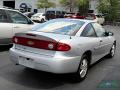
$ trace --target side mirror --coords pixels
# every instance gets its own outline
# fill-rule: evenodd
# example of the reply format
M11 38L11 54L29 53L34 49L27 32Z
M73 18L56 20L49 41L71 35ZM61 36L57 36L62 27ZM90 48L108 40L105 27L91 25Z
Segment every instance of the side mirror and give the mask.
M105 36L113 36L114 34L115 33L109 32L105 32Z

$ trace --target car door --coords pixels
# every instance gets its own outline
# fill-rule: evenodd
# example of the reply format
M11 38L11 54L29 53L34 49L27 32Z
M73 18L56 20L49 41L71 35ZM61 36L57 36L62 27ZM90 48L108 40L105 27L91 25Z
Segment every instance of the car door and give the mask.
M27 17L16 11L8 11L10 17L13 23L13 32L12 32L14 36L15 33L24 32L30 30L31 30L32 26L33 26L33 22L27 18Z
M99 37L97 37L96 33L93 27L91 24L89 24L84 28L84 30L82 31L81 35L82 37L86 37L86 40L84 40L84 42L87 42L86 47L89 47L90 50L92 50L92 60L91 63L93 63L100 59L100 54L99 54L99 50L100 48L99 45L100 45L100 40L102 40ZM90 44L88 45L88 44ZM89 42L89 43L88 43Z
M5 11L6 10L0 9L0 46L2 44L6 44L11 43L12 33L12 24L9 19Z
M100 39L100 45L99 46L100 50L99 48L99 53L101 56L102 57L106 55L109 51L111 47L111 42L110 37L106 36L105 37L105 32L106 32L104 28L100 25L97 23L92 23L93 26L97 35Z

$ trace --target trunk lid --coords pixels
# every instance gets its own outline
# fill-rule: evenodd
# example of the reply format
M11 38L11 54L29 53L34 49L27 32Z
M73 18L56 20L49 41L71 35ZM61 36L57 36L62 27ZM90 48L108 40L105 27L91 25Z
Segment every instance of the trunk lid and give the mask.
M55 51L57 43L61 40L66 39L70 39L70 36L68 35L63 35L51 33L47 33L32 31L28 31L30 32L22 33L18 33L14 36L18 38L18 42L20 43L15 43L15 48L20 50L33 53L45 55L50 56L54 56L54 55L56 51ZM54 50L49 50L52 48ZM49 49L45 49L47 48L49 47ZM49 46L47 45L50 44ZM53 43L53 47L52 45Z

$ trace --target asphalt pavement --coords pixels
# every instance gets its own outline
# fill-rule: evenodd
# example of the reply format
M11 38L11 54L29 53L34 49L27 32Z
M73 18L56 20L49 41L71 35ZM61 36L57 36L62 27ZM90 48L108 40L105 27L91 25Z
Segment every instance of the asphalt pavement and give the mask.
M111 26L107 25L108 26L103 26L109 31L115 32L114 33L114 34L117 40L117 47L115 57L111 59L105 58L102 59L98 62L91 66L88 73L87 78L83 81L79 83L75 83L71 77L70 75L58 75L44 72L30 69L17 65L19 66L14 65L9 59L9 51L8 51L11 46L1 46L0 49L0 90L120 90L120 27L115 26Z

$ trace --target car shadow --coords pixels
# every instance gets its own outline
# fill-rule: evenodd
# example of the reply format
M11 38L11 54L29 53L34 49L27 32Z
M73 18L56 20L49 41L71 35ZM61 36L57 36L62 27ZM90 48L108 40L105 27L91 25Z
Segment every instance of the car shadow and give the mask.
M11 45L1 45L0 48L0 52L7 51L13 46Z
M109 56L104 56L104 57L97 61L91 65L90 65L89 69L91 69L99 65L100 64L106 63L110 60L113 59L108 57ZM114 57L113 56L113 58L114 58Z
M36 70L28 68L22 67L24 66L21 66L17 65L19 66L13 65L11 62L11 64L4 66L5 67L1 69L0 76L1 77L8 81L12 83L16 83L21 86L21 85L27 87L37 89L47 89L56 88L62 86L64 86L66 84L73 84L77 83L71 78L73 76L70 74L54 74L46 72Z

